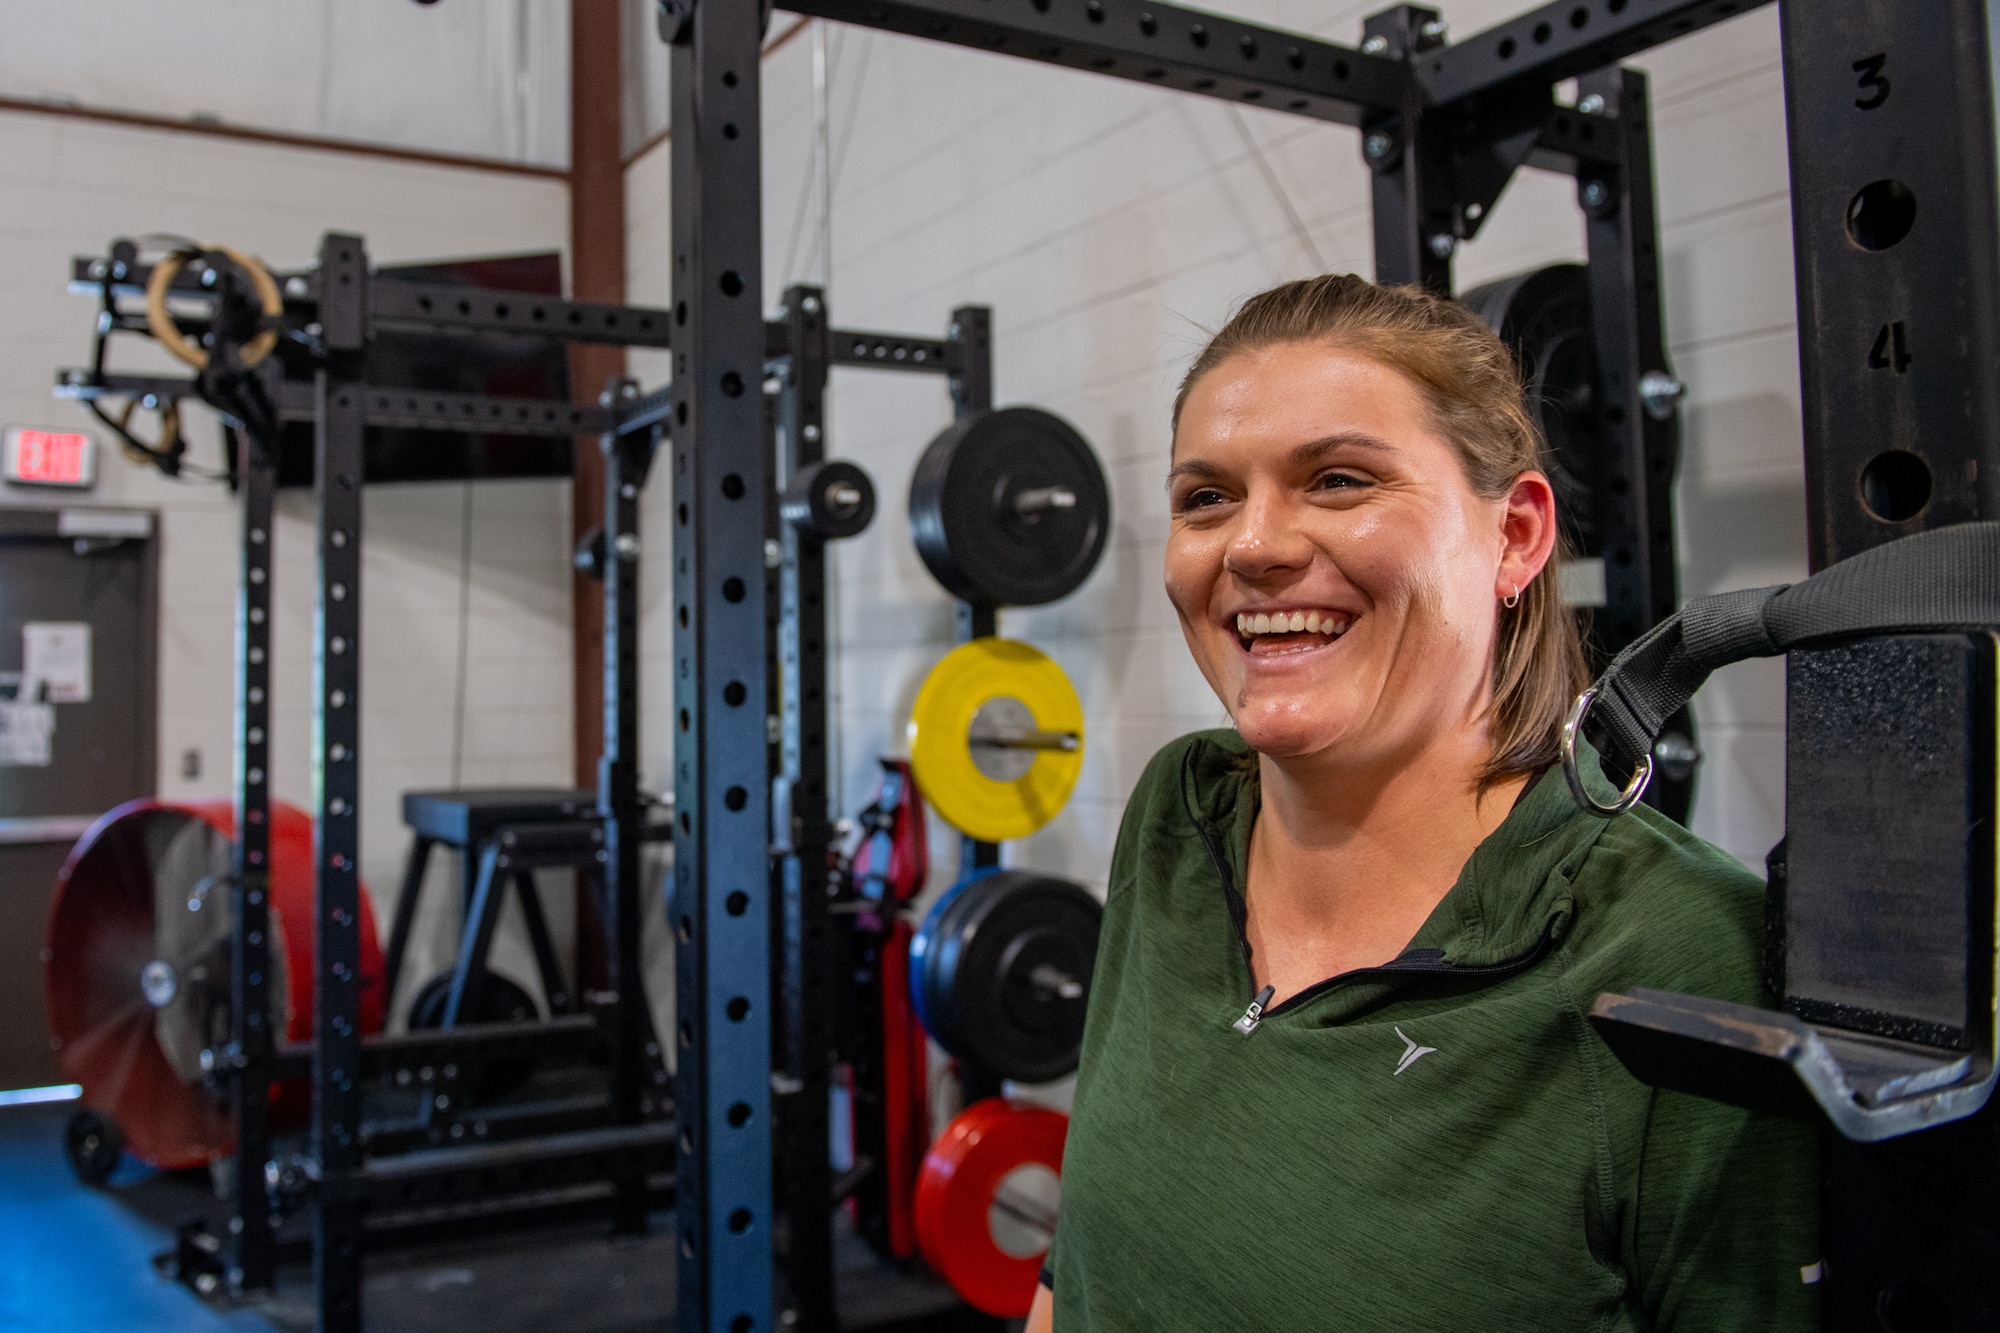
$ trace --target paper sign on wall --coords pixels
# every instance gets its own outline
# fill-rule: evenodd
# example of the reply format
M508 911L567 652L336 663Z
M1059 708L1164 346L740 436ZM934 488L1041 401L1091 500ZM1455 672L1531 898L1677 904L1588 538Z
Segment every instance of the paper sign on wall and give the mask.
M50 704L21 700L0 700L0 767L46 767L52 763L52 740L55 728L55 708Z
M92 698L91 656L91 625L85 622L30 622L23 624L23 681L18 697L23 700L50 703L85 703Z

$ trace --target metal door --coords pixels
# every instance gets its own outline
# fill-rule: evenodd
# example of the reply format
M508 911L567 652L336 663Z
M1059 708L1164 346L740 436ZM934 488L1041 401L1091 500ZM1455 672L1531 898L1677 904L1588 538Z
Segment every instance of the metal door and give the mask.
M70 847L93 818L123 801L154 793L156 780L157 570L154 516L148 511L81 508L0 509L0 1090L54 1083L59 1075L48 1045L42 994L40 950L55 877Z

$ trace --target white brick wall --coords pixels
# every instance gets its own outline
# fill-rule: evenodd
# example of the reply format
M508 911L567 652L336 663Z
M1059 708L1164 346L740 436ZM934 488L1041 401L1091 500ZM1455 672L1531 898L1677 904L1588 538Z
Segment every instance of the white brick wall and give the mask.
M1123 801L1149 755L1170 737L1224 716L1188 657L1160 585L1167 410L1179 372L1238 299L1323 266L1371 272L1368 181L1352 130L1221 104L931 43L836 27L831 33L836 174L830 307L838 325L936 333L956 303L994 306L997 401L1040 404L1072 419L1095 444L1112 479L1116 528L1104 562L1089 584L1062 605L1007 613L1002 631L1041 646L1064 665L1083 694L1092 731L1082 781L1067 811L1009 854L1019 862L1102 884ZM1669 346L1688 389L1679 500L1684 594L1800 576L1805 558L1783 110L1775 12L1766 9L1649 53L1637 63L1652 73ZM902 503L916 456L950 416L942 384L897 374L835 373L830 446L868 467L885 501L872 531L837 547L841 774L847 811L867 799L875 754L896 750L917 682L951 641L950 607L911 549ZM1707 760L1696 805L1695 828L1754 865L1780 832L1782 673L1756 663L1722 672L1696 702ZM811 46L802 36L764 62L765 296L773 305L784 282L811 276L812 199L801 243L791 242L812 156ZM1583 257L1571 181L1524 172L1457 265L1462 287L1532 266ZM666 299L667 154L660 151L637 166L628 180L633 299ZM1229 7L1245 16L1356 43L1366 6L1267 0ZM1443 6L1460 36L1510 16L1520 5L1487 0ZM1243 135L1261 145L1320 258L1299 239ZM666 731L650 727L649 772L664 773ZM663 533L667 496L658 487L650 500ZM664 667L665 640L655 637L649 659Z
M93 305L64 291L71 255L99 251L113 236L167 231L247 248L277 266L308 262L326 229L363 233L378 263L565 248L568 192L562 180L443 168L333 152L315 152L19 113L0 114L0 419L69 427L89 420L78 407L50 398L55 368L88 358ZM447 483L371 487L364 506L363 868L386 928L408 840L399 809L403 790L450 785L464 485ZM474 487L463 778L466 785L568 784L572 767L568 482L488 482ZM230 790L237 508L216 484L173 483L106 450L94 502L154 507L161 512L160 794L169 797L221 796ZM313 527L309 495L285 492L276 529L273 779L280 798L307 804ZM440 857L427 893L433 908L407 975L428 976L447 956L455 870ZM219 462L215 419L197 408L186 428L195 461ZM113 354L118 368L176 370L156 349L135 337ZM526 953L509 938L496 955L512 975L531 977ZM53 503L48 494L9 488L0 504ZM183 781L180 758L191 749L201 756L202 776Z

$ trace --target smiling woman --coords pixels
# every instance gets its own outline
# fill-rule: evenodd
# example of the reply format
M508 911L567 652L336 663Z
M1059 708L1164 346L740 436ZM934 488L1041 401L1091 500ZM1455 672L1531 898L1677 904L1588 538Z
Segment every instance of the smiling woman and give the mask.
M1566 707L1586 682L1576 622L1544 575L1558 546L1558 516L1516 370L1501 342L1464 308L1424 292L1332 275L1275 289L1248 301L1191 367L1175 404L1165 582L1192 653L1235 725L1180 739L1155 758L1130 801L1114 861L1065 1166L1063 1220L1029 1330L1218 1329L1801 1329L1816 1326L1816 1146L1811 1128L1639 1085L1593 1037L1583 1015L1598 992L1646 985L1760 1003L1761 885L1738 864L1647 808L1609 821L1580 811L1551 772Z
M1345 274L1278 289L1248 302L1189 370L1174 405L1175 463L1168 480L1175 521L1167 579L1186 626L1192 623L1180 587L1221 554L1213 536L1236 542L1324 535L1332 564L1365 566L1384 577L1384 549L1417 548L1424 558L1397 561L1402 603L1424 616L1418 632L1485 631L1486 644L1454 644L1455 665L1475 678L1491 665L1491 731L1482 782L1536 771L1553 761L1562 716L1586 679L1577 624L1540 573L1555 554L1554 495L1538 464L1539 441L1511 356L1487 327L1463 307L1416 291L1381 288ZM1249 515L1249 532L1240 508L1253 472L1300 508ZM1190 642L1219 692L1224 688L1192 636ZM1239 547L1235 568L1263 557ZM1424 587L1440 595L1420 606Z

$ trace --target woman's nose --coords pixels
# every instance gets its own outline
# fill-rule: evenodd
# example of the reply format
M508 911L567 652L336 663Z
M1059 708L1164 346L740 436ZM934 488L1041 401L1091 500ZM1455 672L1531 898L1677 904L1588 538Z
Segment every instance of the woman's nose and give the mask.
M1253 490L1243 505L1225 551L1225 563L1230 573L1253 580L1302 567L1312 559L1312 544L1296 510L1281 495Z

